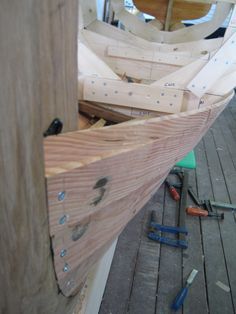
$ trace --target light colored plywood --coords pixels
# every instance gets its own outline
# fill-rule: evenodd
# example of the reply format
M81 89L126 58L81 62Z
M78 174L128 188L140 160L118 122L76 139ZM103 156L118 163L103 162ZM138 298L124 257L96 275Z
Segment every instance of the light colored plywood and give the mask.
M154 50L150 50L148 51L143 49L130 47L124 47L108 46L107 51L108 56L112 57L116 57L134 60L139 60L144 62L159 63L169 64L177 66L182 66L187 64L197 59L201 58L207 60L209 56L209 54L207 53L203 55L191 57L191 56L190 52L186 51L187 52L169 52L168 54L164 52L158 52Z
M208 91L217 81L225 72L227 72L232 65L236 60L236 33L234 33L224 44L194 78L188 85L188 89L197 96L200 97Z
M170 113L176 112L180 112L182 103L183 91L154 87L148 85L124 82L116 80L107 79L92 77L88 77L84 79L83 100L95 101L129 107L141 108L142 109L158 111Z
M209 40L202 40L204 39L194 41L190 41L186 43L160 44L161 43L151 42L143 39L128 32L122 30L103 22L99 21L95 21L86 28L93 32L100 35L105 36L110 39L114 39L125 42L129 45L136 46L143 49L155 49L168 52L175 51L188 51L194 53L202 52L207 51L213 51L218 48L222 42L222 38L218 38Z
M94 75L100 77L104 77L108 78L117 79L119 80L119 77L110 69L108 65L99 58L96 54L92 52L92 50L87 47L81 42L79 42L78 57L78 62L79 74L82 75Z
M86 301L83 302L83 308L77 313L74 314L85 314L98 313L102 299L105 287L112 261L116 246L117 238L114 242L104 255L96 265L92 272L88 276L86 281L84 294L85 294Z

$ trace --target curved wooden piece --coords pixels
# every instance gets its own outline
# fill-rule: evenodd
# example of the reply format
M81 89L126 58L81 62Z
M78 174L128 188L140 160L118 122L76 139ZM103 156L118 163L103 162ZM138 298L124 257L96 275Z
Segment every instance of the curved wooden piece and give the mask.
M181 21L184 20L198 19L206 15L210 9L211 5L206 3L191 2L187 2L182 0L175 0L173 4L172 13L170 24L172 25ZM168 0L145 0L147 1L139 0L134 0L133 2L139 11L143 12L155 17L160 20L164 25L167 14Z
M117 237L127 223L145 203L150 196L151 192L161 184L172 166L195 146L231 98L232 94L225 98L219 97L216 104L210 104L211 100L201 109L185 113L140 121L135 121L101 129L74 132L45 139L44 145L45 157L45 168L49 206L50 231L54 253L55 267L59 285L65 295L69 296L75 293L78 289L92 266L102 254L111 241ZM59 197L63 191L64 198Z
M167 43L172 43L185 42L193 40L198 40L204 38L212 33L221 26L224 21L227 17L231 10L232 6L230 3L224 3L218 2L213 16L210 21L199 24L194 25L187 28L179 29L175 31L171 32L159 31L153 26L143 22L136 16L130 13L123 8L121 8L120 0L112 0L117 17L120 19L125 26L127 31L131 32L136 35L147 40L156 42Z

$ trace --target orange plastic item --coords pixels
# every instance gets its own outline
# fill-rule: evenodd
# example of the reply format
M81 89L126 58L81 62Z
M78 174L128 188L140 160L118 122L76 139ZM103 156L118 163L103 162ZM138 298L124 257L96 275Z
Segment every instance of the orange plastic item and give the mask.
M188 207L186 210L187 214L193 216L200 216L204 217L208 216L208 211L202 209L198 207Z

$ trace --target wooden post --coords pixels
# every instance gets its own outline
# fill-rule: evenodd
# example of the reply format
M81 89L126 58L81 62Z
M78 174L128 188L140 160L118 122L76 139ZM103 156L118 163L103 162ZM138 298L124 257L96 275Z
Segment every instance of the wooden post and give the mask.
M0 21L0 214L0 254L1 258L0 269L1 290L0 295L0 314L38 313L61 314L73 313L74 304L78 302L78 297L68 299L61 295L56 284L49 238L47 204L45 190L43 152L43 140L42 133L53 118L57 116L63 120L66 130L76 129L77 117L72 115L77 113L77 79L76 44L77 22L77 0L71 0L61 1L57 0L1 0Z

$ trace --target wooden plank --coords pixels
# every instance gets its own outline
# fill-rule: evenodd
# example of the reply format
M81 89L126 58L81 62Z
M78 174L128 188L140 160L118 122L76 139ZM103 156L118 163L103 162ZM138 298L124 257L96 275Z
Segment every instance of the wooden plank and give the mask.
M145 218L143 224L141 237L140 241L140 245L137 257L137 261L135 266L134 277L132 286L132 290L130 294L129 307L129 312L139 314L152 314L155 312L156 298L156 287L159 274L159 266L160 248L160 244L156 242L150 240L147 236L147 231L149 226L150 220L150 215L152 210L156 211L158 219L158 223L162 221L163 210L164 192L164 183L158 191L146 205L145 207L146 209Z
M78 129L82 130L85 129L89 128L91 127L91 123L89 119L85 116L84 115L79 113L78 122Z
M105 291L101 305L100 309L99 314L107 314L112 312L123 313L127 311L128 307L130 292L132 287L134 267L136 262L138 252L142 226L145 212L145 208L131 221L120 235L119 239L113 260L112 265L111 271L109 275Z
M100 119L90 127L93 129L96 128L100 128L105 126L106 122L106 120L105 120L102 118Z
M231 157L235 167L236 167L236 146L235 148L236 135L235 120L232 115L232 111L230 110L230 106L228 106L223 115L220 116L221 126L222 131L225 138L227 138L228 149L230 153Z
M38 313L59 314L72 313L78 297L68 300L62 296L56 283L52 259L48 229L48 214L46 202L43 156L42 134L49 120L42 121L42 114L46 104L42 104L42 99L50 99L52 85L57 88L55 81L49 85L48 91L40 89L40 78L43 72L46 60L42 58L39 46L42 30L45 26L44 14L40 15L44 7L44 13L48 16L49 1L24 0L20 1L15 0L9 1L2 0L1 4L0 17L0 48L1 52L0 63L1 72L5 74L0 76L0 115L2 119L0 126L0 186L1 190L0 201L1 215L0 226L1 234L0 238L1 264L0 280L3 287L0 294L0 313L17 313L34 314ZM41 43L45 50L49 50L51 44L45 37L45 41ZM76 1L68 1L62 5L76 7ZM55 14L60 15L63 8L59 5ZM69 129L69 123L64 126ZM48 72L44 72L45 79Z
M194 3L178 0L174 1L173 12L170 21L171 26L176 23L186 19L191 20L195 19L200 18L206 15L210 9L210 4L202 4L194 2ZM168 4L168 1L164 0L156 2L157 1L149 0L144 2L141 0L135 0L134 3L139 10L148 14L154 16L164 23L167 15L166 13Z
M132 83L128 83L121 81L102 78L90 77L86 77L84 80L84 86L82 99L89 101L95 101L129 107L141 108L142 109L172 113L180 112L182 104L183 91L169 89L153 87L153 88L148 85Z
M119 79L119 77L110 69L108 65L104 62L90 49L84 44L81 42L79 42L78 56L78 60L79 74L84 75L95 75L99 77L103 77L115 79Z
M172 14L174 2L173 0L168 0L167 10L164 24L164 29L165 31L169 31L172 17Z
M197 277L196 277L192 286L189 290L188 295L184 303L183 309L183 313L186 314L190 313L195 314L201 313L206 314L208 313L207 294L205 279L204 258L203 260L204 253L202 244L201 229L200 219L199 218L186 215L186 227L189 232L187 238L188 243L188 247L183 253L183 284L193 268L199 270ZM191 170L189 173L189 184L193 189L196 193L196 183L195 170ZM188 195L188 206L191 205L196 206ZM197 167L200 166L198 162Z
M120 29L103 22L99 21L95 21L86 28L98 35L105 36L111 40L115 38L117 40L122 41L126 44L138 47L146 50L155 49L158 51L164 51L168 52L179 51L188 51L192 53L199 53L207 51L213 51L218 48L222 45L223 38L216 38L207 40L201 39L202 40L191 41L183 43L167 44L164 45L159 43L154 42L150 42L132 34L128 32L124 32L124 31Z
M122 10L114 8L117 16L122 22L125 26L126 30L136 35L149 41L164 43L174 43L190 41L202 39L209 35L219 28L227 17L230 12L232 5L228 3L217 2L214 14L211 20L203 23L198 24L185 28L180 29L170 32L159 31L153 26L138 19L138 17L128 12L124 9ZM113 0L112 3L119 2L121 0Z
M219 189L214 191L215 184L213 185L213 189L215 196L215 200L222 199L227 202L236 202L235 194L236 174L236 169L234 165L227 146L227 138L224 137L220 129L219 123L213 126L212 131L216 147L216 151L218 156L220 165L222 170L221 176L225 181L221 180L217 174L217 182L221 182ZM236 271L234 262L236 258L236 244L234 250L232 246L236 241L236 237L235 222L231 211L224 212L225 214L224 224L220 224L220 228L222 236L223 246L224 244L224 250L228 273L231 292L233 300L234 309L236 305L236 284L235 271ZM223 194L225 188L220 188L224 185L226 189L225 194Z
M85 298L83 301L83 308L80 309L79 312L75 312L75 314L85 314L98 313L102 299L110 269L116 246L117 242L117 238L114 242L104 255L98 262L92 271L90 272L85 284L83 294Z
M202 69L194 78L188 85L188 89L192 91L196 96L200 97L210 89L214 84L229 68L236 59L236 34L235 32L225 43ZM214 71L214 76L211 75L212 71Z
M87 29L93 32L97 35L106 36L110 40L114 40L114 38L117 40L122 41L126 44L138 47L147 50L154 49L158 51L168 52L181 51L188 51L192 53L192 54L197 53L205 53L205 51L213 51L218 48L222 45L223 38L218 38L207 40L202 39L195 41L190 41L186 43L165 44L165 45L158 43L145 40L128 32L124 32L124 31L108 24L100 21L95 21L89 25Z
M79 23L83 23L83 27L85 27L87 26L97 19L97 9L96 0L92 0L88 1L80 1L79 4L79 9L81 13L81 16L82 22Z
M191 113L131 122L94 130L85 130L81 132L73 132L45 139L45 155L49 210L50 232L54 239L53 244L56 271L61 289L67 295L75 293L82 283L88 271L110 244L110 240L115 239L132 215L132 213L124 211L126 205L129 210L132 204L134 210L138 210L141 205L132 199L131 195L138 196L144 201L143 193L147 196L154 187L159 185L173 165L190 151L224 106L226 99L223 102L203 110L196 111ZM107 229L104 229L104 221L111 219L116 225L107 235ZM65 192L66 197L61 201L59 197L60 192ZM63 271L65 261L69 266L68 271ZM79 241L73 241L74 233L79 236ZM62 250L66 250L67 254L61 258L60 254ZM95 233L101 235L94 238ZM113 227L108 222L107 227ZM78 257L77 251L82 252ZM180 145L184 142L185 146Z
M159 276L159 279L157 285L157 295L156 314L163 312L164 313L170 313L170 307L175 297L182 286L182 250L178 248L174 248L170 246L165 245L161 245ZM178 206L176 202L172 199L166 188L164 207L163 219L162 224L169 226L177 226L178 222L177 216L178 216ZM167 234L166 236L170 238L176 239L174 234ZM171 268L167 267L171 260L172 266Z
M209 311L213 313L220 313L224 311L229 313L233 312L231 296L216 285L217 280L225 284L225 285L229 285L224 255L219 226L217 220L212 220L210 224L209 221L202 219L201 222L203 238L204 257L206 273ZM198 165L197 170L197 182L199 198L202 199L212 199L213 197L211 185L211 180L209 174L209 169L208 167L212 165L211 160L207 161L206 157L205 148L207 144L201 142L198 146L196 150L197 161Z
M192 57L190 56L188 51L184 52L174 52L166 54L165 52L161 52L153 51L151 50L147 51L144 49L128 47L124 47L108 46L107 51L108 56L112 57L116 57L134 60L139 60L144 62L161 63L174 65L178 66L182 66L187 64L199 58L199 56ZM202 60L203 59L207 60L209 56L207 53L206 55L202 56Z
M124 122L130 120L132 117L129 116L118 112L117 111L106 108L103 104L91 103L83 101L80 101L80 108L81 112L83 112L91 116L95 116L101 118L103 117L104 118L107 120L115 122Z
M77 16L78 6L77 1L73 0L66 1L56 0L51 1L42 1L41 18L41 25L39 44L40 56L43 61L40 72L41 100L43 107L42 113L43 125L43 130L46 130L55 118L59 118L63 123L63 132L73 131L77 129L78 102L77 93L77 69L75 66L77 63L77 36L78 20ZM45 46L45 42L50 43Z

